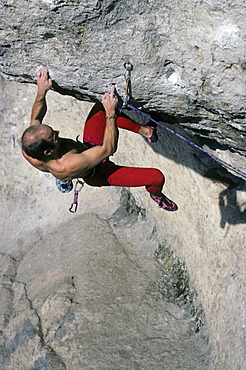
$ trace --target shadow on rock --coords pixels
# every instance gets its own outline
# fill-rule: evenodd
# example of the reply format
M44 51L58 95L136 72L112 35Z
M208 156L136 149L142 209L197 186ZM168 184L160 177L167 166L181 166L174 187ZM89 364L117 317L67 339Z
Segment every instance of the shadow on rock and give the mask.
M245 192L245 182L241 182L238 186L232 188L228 187L227 189L220 193L219 203L221 214L221 227L224 228L227 223L231 225L240 224L246 224L246 213L245 202L238 202L238 195L241 191Z
M167 114L161 115L157 112L151 112L150 114L146 112L154 120L162 124L164 119L168 121L163 125L174 131L177 135L173 134L162 127L158 127L158 131L159 141L154 144L150 143L154 151L160 155L173 161L181 165L191 169L200 175L213 181L221 183L229 187L219 195L219 205L221 212L221 227L225 227L225 223L234 224L238 224L245 223L245 209L243 212L237 200L237 192L240 191L245 192L245 180L231 173L218 162L204 152L182 140L180 137L181 136L200 147L205 143L201 143L197 137L190 138L188 134L179 123L186 122L188 118L177 117L175 124L175 117L168 116ZM129 111L128 115L133 119L137 120L139 115L140 121L142 120L141 113L138 113ZM144 116L145 122L139 122L140 124L147 125L146 120L146 116ZM132 104L137 107L140 103L134 101ZM215 146L215 142L208 144L212 147ZM221 149L228 149L217 144Z

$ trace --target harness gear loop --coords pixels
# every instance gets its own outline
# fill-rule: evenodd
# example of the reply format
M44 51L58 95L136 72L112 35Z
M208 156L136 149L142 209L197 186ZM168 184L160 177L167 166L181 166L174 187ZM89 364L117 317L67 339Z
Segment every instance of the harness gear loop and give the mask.
M78 205L78 197L79 193L82 189L84 185L84 182L78 179L77 179L74 189L74 197L73 202L70 207L69 210L72 213L76 213Z
M123 105L126 105L128 102L130 98L131 84L131 72L133 69L133 65L129 61L124 63L125 72L125 76L126 84L124 89L124 93L125 97L124 96L124 101Z

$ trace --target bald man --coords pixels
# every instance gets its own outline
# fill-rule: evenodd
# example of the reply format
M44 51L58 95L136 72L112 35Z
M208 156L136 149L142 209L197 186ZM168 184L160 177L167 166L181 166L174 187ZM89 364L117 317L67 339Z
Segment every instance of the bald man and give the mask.
M118 100L115 94L115 86L112 85L110 93L105 93L102 97L102 103L98 102L92 109L86 121L83 136L83 142L73 140L69 138L61 138L58 131L49 126L42 123L47 110L46 95L49 90L52 86L52 81L49 75L48 68L44 66L40 68L37 74L37 84L38 86L37 95L32 108L30 125L24 132L22 136L22 152L25 159L33 166L39 170L51 173L56 179L65 180L72 180L76 178L83 178L86 183L91 186L115 186L132 187L145 186L146 190L150 193L151 198L162 208L169 211L177 211L177 205L166 197L162 192L165 179L161 171L154 168L143 168L119 166L110 161L109 157L115 153L117 149L119 128L125 129L139 134L151 141L155 141L156 137L155 128L148 126L142 126L128 118L121 116L117 117L116 112Z

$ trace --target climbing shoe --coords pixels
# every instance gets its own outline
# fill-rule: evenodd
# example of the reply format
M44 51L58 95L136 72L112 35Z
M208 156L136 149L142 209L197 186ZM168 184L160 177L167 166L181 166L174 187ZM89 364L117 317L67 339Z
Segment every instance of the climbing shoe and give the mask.
M150 197L158 204L160 208L165 209L167 211L174 211L178 210L178 206L172 201L169 199L168 199L163 193L161 197L155 198L150 194Z
M56 185L59 191L63 193L65 193L70 192L73 188L73 182L70 180L62 180L56 179Z
M152 136L149 138L147 138L147 141L150 142L156 143L158 140L157 129L157 125L153 125L153 123L150 127L152 131Z

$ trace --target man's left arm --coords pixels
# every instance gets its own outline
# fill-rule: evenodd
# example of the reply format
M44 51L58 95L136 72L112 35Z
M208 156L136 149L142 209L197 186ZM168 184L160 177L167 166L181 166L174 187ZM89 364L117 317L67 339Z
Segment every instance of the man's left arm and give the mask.
M52 81L50 77L49 78L48 68L45 66L39 69L37 73L37 81L38 89L36 97L32 108L30 125L39 124L41 124L45 115L47 111L46 95L48 91L51 87L52 85Z

